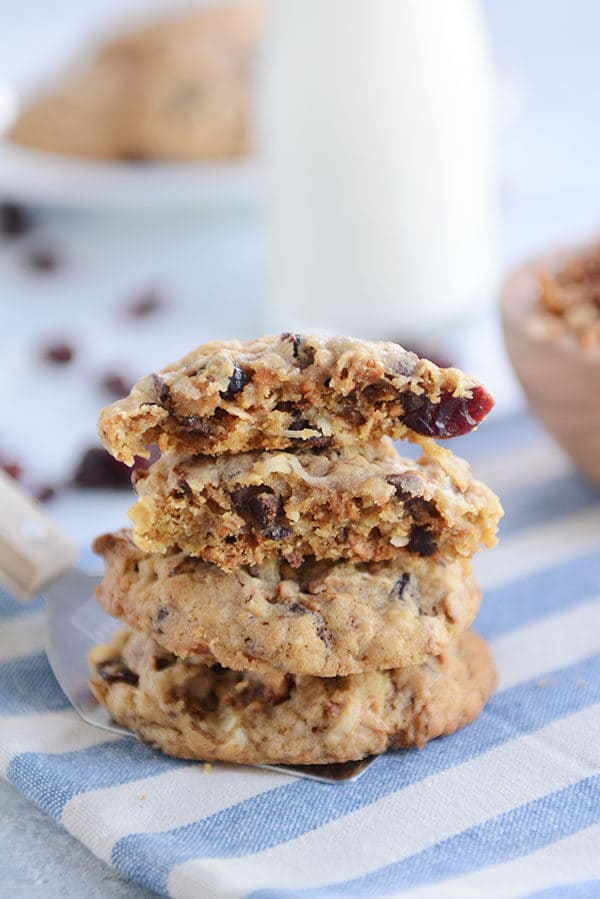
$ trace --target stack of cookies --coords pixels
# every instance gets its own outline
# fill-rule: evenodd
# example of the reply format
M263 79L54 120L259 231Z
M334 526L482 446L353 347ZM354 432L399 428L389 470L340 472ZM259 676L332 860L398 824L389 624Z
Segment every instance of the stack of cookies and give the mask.
M105 558L105 576L97 592L100 605L128 626L109 643L91 652L92 690L116 720L150 744L174 756L235 762L321 764L354 760L452 732L477 717L495 686L495 672L486 644L469 630L481 597L469 561L480 545L493 546L501 509L495 494L472 477L469 466L433 440L467 433L485 417L493 402L479 382L454 368L442 369L393 343L285 334L246 342L212 342L138 383L127 397L102 411L98 428L109 452L129 465L156 443L162 456L133 479L138 499L130 512L133 528L97 538L94 549ZM390 438L407 438L422 450L417 462L399 455Z

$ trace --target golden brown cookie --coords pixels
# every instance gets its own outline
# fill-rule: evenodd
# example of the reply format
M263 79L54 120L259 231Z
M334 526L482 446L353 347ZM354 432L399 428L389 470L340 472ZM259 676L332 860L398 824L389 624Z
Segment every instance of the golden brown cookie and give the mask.
M258 564L276 553L293 565L300 565L306 556L368 562L385 560L412 552L424 557L441 558L471 557L482 543L489 547L496 543L495 535L501 508L493 492L472 477L468 464L433 443L430 448L434 455L424 454L418 462L400 457L388 439L360 446L332 447L319 450L254 452L216 457L165 454L149 469L136 472L135 487L139 500L128 513L133 523L133 540L147 552L182 551L231 571L241 565Z
M258 449L307 449L368 442L386 435L396 438L418 435L445 438L467 433L483 420L494 403L479 381L455 368L441 368L394 343L373 342L349 338L288 334L258 338L244 343L216 341L199 347L182 359L139 381L127 397L103 409L99 418L99 433L109 453L130 465L135 455L148 456L148 447L157 442L161 450L198 454L231 454Z
M184 12L127 33L102 47L91 62L23 110L9 136L15 142L41 150L73 156L138 160L206 160L246 156L251 148L253 63L262 23L261 4L240 2Z
M165 648L183 658L207 650L228 669L261 671L275 668L284 672L330 677L375 669L403 667L418 664L428 655L438 653L472 623L479 607L480 593L465 559L451 564L412 556L379 563L330 562L309 560L296 569L274 556L260 566L243 566L230 573L181 553L147 555L134 545L127 530L97 538L93 549L104 558L105 575L97 591L97 599L108 613L152 637Z
M385 752L387 748L422 746L429 740L454 731L476 719L497 684L494 666L486 642L468 631L442 653L413 668L370 672L337 678L295 677L274 671L263 675L226 670L218 664L186 663L158 648L149 637L122 630L109 645L95 647L90 656L92 691L118 724L131 730L142 741L173 756L201 760L221 760L234 763L321 764L343 762Z
M25 107L11 130L9 137L14 142L34 149L56 154L103 159L118 158L123 152L125 124L122 100L132 76L130 61L123 58L115 61L96 60L85 69L63 85L57 85L48 93Z

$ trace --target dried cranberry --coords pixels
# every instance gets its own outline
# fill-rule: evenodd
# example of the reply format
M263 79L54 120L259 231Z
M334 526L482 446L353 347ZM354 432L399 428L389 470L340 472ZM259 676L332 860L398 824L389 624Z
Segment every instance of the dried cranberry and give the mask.
M11 462L1 462L0 466L5 473L10 477L15 480L19 480L23 474L22 469L17 463Z
M248 381L248 377L238 364L234 362L233 372L231 376L226 390L219 392L220 397L226 400L230 400L241 391Z
M54 249L47 247L38 247L31 250L26 259L28 266L32 269L41 273L49 273L57 271L61 266L61 260L59 255Z
M4 237L11 238L21 237L30 231L33 223L30 214L23 207L11 202L0 203L0 232Z
M66 342L59 341L47 345L42 352L42 357L45 361L57 364L67 364L71 362L75 355L75 351L74 347Z
M472 397L456 397L448 392L442 392L439 403L434 403L424 395L418 395L408 391L400 396L405 411L400 418L407 427L420 434L445 439L466 434L479 424L490 411L494 403L492 398L483 387L475 387L472 391Z
M78 464L74 476L74 484L80 487L91 488L108 487L117 488L130 486L131 469L111 456L102 447L93 447L86 450Z
M132 382L116 372L109 372L102 376L100 383L103 390L112 397L117 399L126 396L132 388Z
M129 317L138 319L147 317L157 313L163 307L163 300L157 291L152 288L142 293L128 304L125 310L125 314Z
M56 489L50 485L44 485L37 488L35 492L35 498L40 502L44 502L48 501L53 498L56 494Z

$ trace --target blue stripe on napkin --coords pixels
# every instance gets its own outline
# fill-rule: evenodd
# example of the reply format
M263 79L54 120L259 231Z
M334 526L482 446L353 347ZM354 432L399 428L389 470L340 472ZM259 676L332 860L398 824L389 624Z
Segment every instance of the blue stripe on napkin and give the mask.
M559 791L551 793L440 842L425 850L393 864L377 869L362 877L320 888L301 890L262 890L249 894L254 899L336 899L343 897L383 896L459 876L522 856L526 846L526 852L532 852L600 821L600 774L591 776Z
M421 750L409 749L389 753L377 760L356 783L329 789L326 800L323 795L323 785L310 781L295 781L259 795L190 824L167 832L131 835L118 841L113 849L112 862L120 872L159 892L164 891L171 868L195 857L236 857L265 850L315 829L434 774L481 755L519 736L537 731L552 721L569 715L600 702L600 656L594 656L566 669L551 672L543 691L537 678L495 695L477 721L464 730L429 743Z

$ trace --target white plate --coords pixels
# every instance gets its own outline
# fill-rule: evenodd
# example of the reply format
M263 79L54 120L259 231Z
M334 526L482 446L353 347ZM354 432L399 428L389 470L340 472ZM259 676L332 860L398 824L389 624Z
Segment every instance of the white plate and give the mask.
M207 163L172 163L96 161L66 157L30 150L5 140L0 143L0 196L25 203L87 209L134 210L180 208L198 208L206 205L254 202L258 196L260 179L258 163L239 161Z

